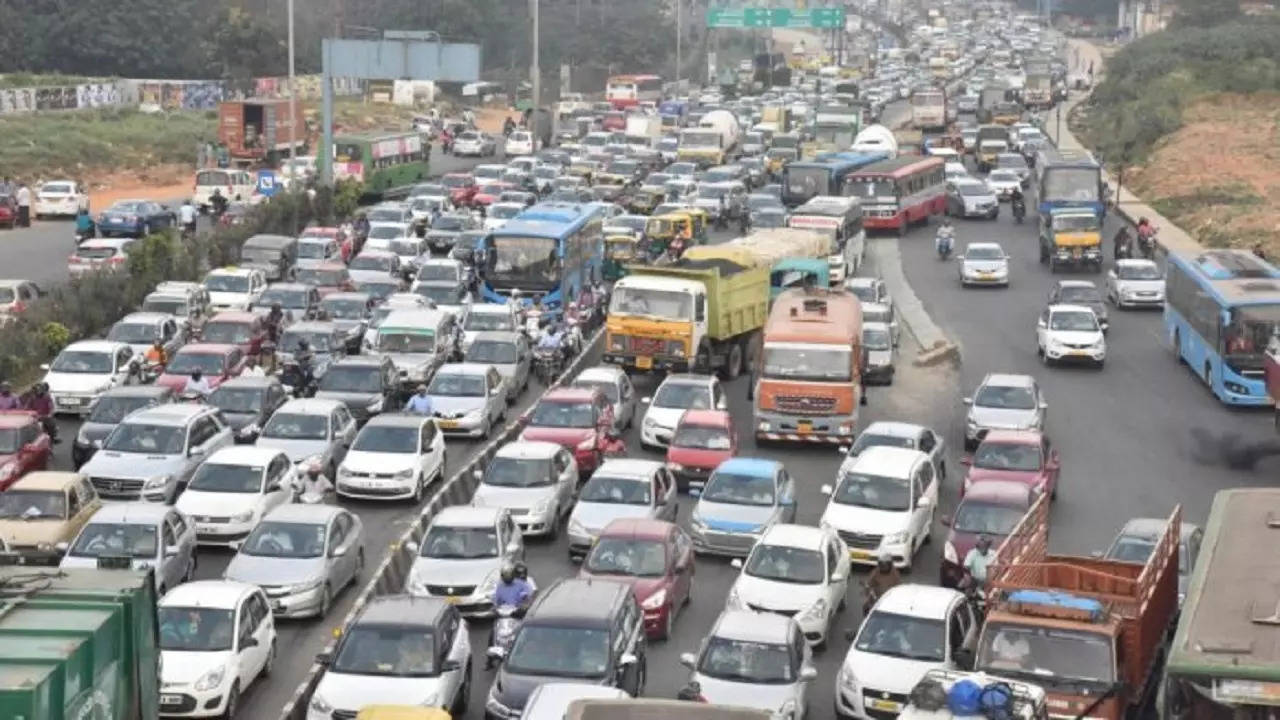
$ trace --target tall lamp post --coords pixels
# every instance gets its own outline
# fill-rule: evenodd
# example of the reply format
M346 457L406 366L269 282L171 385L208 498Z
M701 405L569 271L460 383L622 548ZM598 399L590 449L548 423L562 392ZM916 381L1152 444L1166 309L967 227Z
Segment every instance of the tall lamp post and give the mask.
M290 116L289 179L291 183L296 180L297 168L296 162L297 148L298 121L295 50L294 0L287 0L287 7L288 61L289 107ZM297 202L293 202L293 231L297 232Z
M537 111L540 106L540 33L539 24L540 0L529 0L530 13L532 21L532 38L531 43L532 47L531 70L531 108L529 128L537 138L535 125L537 118Z

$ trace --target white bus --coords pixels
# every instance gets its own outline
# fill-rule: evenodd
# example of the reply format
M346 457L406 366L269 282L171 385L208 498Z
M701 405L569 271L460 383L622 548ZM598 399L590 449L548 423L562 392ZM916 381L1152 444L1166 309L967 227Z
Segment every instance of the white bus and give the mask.
M945 129L947 122L946 112L947 108L947 95L944 88L920 88L913 90L910 100L912 115L912 127L921 130L934 130Z

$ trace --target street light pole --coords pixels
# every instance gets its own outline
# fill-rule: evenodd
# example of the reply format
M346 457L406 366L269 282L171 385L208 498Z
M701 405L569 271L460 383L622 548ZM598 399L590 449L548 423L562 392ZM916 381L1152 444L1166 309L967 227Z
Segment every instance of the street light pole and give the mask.
M681 78L682 72L682 46L683 24L683 0L675 0L676 8L676 65L675 80L678 89Z
M287 0L288 21L288 63L290 107L290 116L289 179L291 184L296 181L297 167L296 163L297 149L298 120L295 51L294 0ZM297 232L297 203L293 202L293 230Z
M537 111L540 106L540 35L539 22L540 0L529 0L530 12L532 20L532 57L531 61L532 109L530 116L530 129L536 133L535 124L537 117Z

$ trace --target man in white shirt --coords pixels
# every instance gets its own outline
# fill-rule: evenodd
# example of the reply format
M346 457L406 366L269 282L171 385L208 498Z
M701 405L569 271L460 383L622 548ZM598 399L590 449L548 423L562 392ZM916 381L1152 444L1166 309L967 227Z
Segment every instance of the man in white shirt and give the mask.
M196 230L197 218L197 211L190 199L186 199L179 210L179 220L183 231L188 232L194 235Z
M15 199L18 207L17 224L22 227L30 227L31 191L26 183L21 183L15 195Z
M183 394L194 394L198 393L202 398L207 398L212 390L208 381L203 375L201 370L195 369L189 377L183 389Z
M265 377L266 373L262 366L258 363L258 357L250 355L247 359L246 365L244 369L241 373L241 377Z

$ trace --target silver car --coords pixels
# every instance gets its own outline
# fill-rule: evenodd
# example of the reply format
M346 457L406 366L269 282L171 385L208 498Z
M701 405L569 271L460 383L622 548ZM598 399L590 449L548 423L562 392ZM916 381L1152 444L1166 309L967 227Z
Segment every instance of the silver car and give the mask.
M1008 287L1010 280L1010 269L1008 256L999 244L987 242L975 242L968 244L959 259L959 276L961 285L965 287L973 285L997 285Z
M505 417L508 400L507 384L497 369L491 365L475 363L452 363L441 366L429 384L427 392L438 427L443 433L486 439L495 425L500 426Z
M262 429L254 445L282 450L303 471L313 465L318 465L329 478L336 478L336 468L342 461L355 438L357 423L342 400L310 398L289 400L274 413Z
M678 512L677 482L662 462L630 459L607 459L592 475L583 488L569 518L569 554L571 558L580 558L585 556L602 530L615 519L649 518L675 522Z
M251 534L236 546L237 551L224 572L224 579L259 585L269 598L273 614L279 617L326 617L336 593L358 581L365 562L365 541L362 522L357 515L340 507L324 504L290 504L277 507L266 515Z
M473 334L463 359L468 363L489 365L496 369L502 377L506 387L506 400L508 404L515 402L528 385L531 372L531 353L528 340L522 333L511 331L484 331Z
M847 457L841 467L841 474L851 459L855 458L868 448L879 446L898 447L919 450L929 455L935 466L938 478L946 480L946 447L944 438L927 427L916 424L893 421L875 421L866 427L857 437L852 445L841 450Z
M374 302L372 296L367 293L353 292L340 292L325 296L321 301L321 309L343 333L347 352L354 353L359 351L362 339L368 327L373 312Z
M989 429L1044 430L1048 405L1035 379L1028 375L992 373L987 375L972 396L964 398L964 403L970 407L965 421L965 449L970 451L976 448Z
M621 368L611 365L601 365L582 370L576 377L571 386L585 388L599 388L613 408L614 430L620 433L630 428L633 424L639 401L636 391L627 374Z
M553 538L558 535L560 521L573 507L574 492L577 488L579 473L573 455L558 444L534 441L518 441L502 446L484 470L475 470L479 484L472 498L472 504L481 507L508 508L523 533L531 535L545 535Z
M1144 259L1121 259L1116 261L1115 266L1107 275L1105 290L1105 296L1110 303L1121 309L1137 307L1162 307L1165 299L1165 280L1157 265L1153 261Z
M169 358L186 342L186 334L179 329L178 321L170 314L154 312L136 312L125 316L115 323L108 332L107 340L128 344L136 357L142 357L157 342L161 343Z
M143 502L108 504L98 509L67 549L60 563L60 568L112 568L142 570L154 567L157 593L162 595L169 589L193 579L195 574L197 541L194 523L172 506Z
M692 670L690 679L698 683L707 702L759 709L770 713L777 718L802 718L806 716L810 686L818 674L812 662L812 653L796 620L788 615L772 612L757 612L749 610L725 610L718 618L697 652L687 652L680 655L680 662Z
M504 566L524 559L525 549L522 534L507 508L489 507L451 506L443 509L433 518L425 533L421 544L409 543L405 547L416 554L405 589L413 595L443 597L455 605L461 613L469 617L493 615L493 593L498 583L500 570Z

